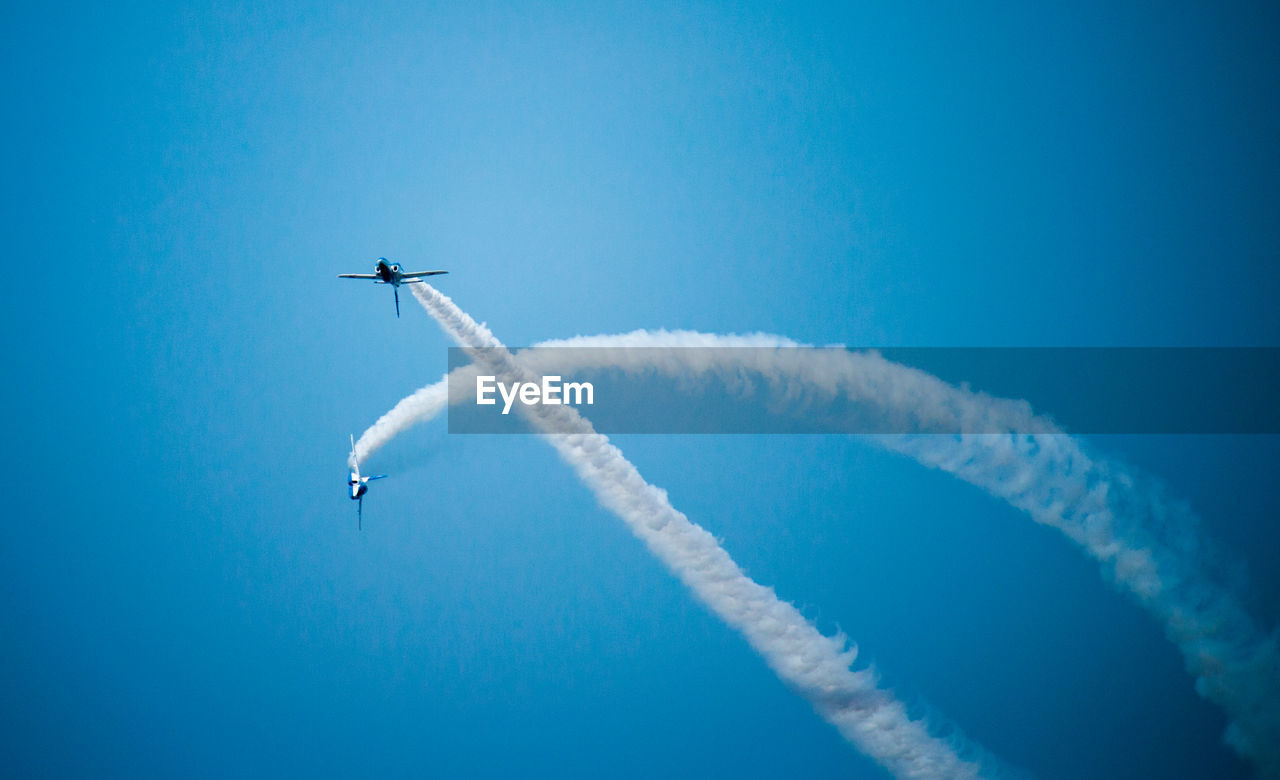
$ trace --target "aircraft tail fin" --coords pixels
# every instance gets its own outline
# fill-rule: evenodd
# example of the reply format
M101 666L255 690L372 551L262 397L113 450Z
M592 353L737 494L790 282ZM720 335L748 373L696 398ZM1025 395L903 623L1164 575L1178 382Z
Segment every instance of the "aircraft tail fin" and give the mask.
M400 315L399 301L398 296L398 286L393 287L395 297L395 301L396 313L398 319Z

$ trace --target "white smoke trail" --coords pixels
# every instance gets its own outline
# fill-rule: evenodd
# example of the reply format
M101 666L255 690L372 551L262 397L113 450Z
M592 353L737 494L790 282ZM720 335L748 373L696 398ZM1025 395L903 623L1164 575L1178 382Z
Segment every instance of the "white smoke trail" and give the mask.
M349 467L365 462L372 453L383 446L402 431L419 421L431 419L440 413L448 403L447 378L423 388L398 402L393 408L384 414L362 434L349 458Z
M1048 419L1034 416L1027 402L993 398L957 388L923 372L886 361L877 355L836 350L794 350L796 342L770 335L724 336L691 332L637 331L628 334L549 341L521 353L520 361L536 372L542 348L577 347L554 355L556 369L609 367L632 371L656 370L679 378L716 377L729 386L744 382L744 372L756 373L769 382L770 398L809 403L838 397L870 403L906 430L1007 431L1002 434L874 437L881 445L954 475L1027 512L1036 521L1057 528L1100 563L1108 577L1127 590L1162 622L1170 639L1178 646L1202 696L1222 707L1232 717L1226 740L1269 776L1280 777L1280 656L1276 635L1260 631L1226 585L1213 573L1213 556L1199 532L1197 520L1183 504L1167 499L1157 485L1114 463L1090 457L1076 440L1060 432ZM388 424L403 430L421 420L406 413ZM683 349L689 347L755 347L751 350ZM441 393L438 384L418 393Z
M802 695L850 742L899 777L967 778L980 776L979 763L962 759L952 741L931 735L923 721L911 719L904 705L879 687L873 670L851 671L856 655L844 636L825 637L791 605L746 576L710 534L671 506L665 491L648 484L621 452L570 407L521 406L529 422L547 438L604 506L625 521L632 532L716 614L743 635L780 678ZM484 326L478 324L427 283L412 288L419 301L454 340L469 351L475 361L507 383L534 379ZM370 438L362 452L371 452L373 443L384 441L397 422L441 405L438 390L413 395L380 421L379 434Z

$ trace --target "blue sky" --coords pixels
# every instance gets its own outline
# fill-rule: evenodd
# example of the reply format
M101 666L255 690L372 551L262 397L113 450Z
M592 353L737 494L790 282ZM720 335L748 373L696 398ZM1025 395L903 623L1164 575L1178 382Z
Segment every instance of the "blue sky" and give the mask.
M646 327L778 332L805 342L865 345L1276 345L1280 183L1274 7L1063 3L1026 9L997 4L499 4L145 5L11 9L3 25L9 297L3 316L12 377L3 390L13 453L9 532L0 549L0 707L6 765L32 775L423 774L878 776L603 512L548 448L530 437L450 437L438 423L398 439L372 466L395 473L370 495L362 534L342 493L347 437L446 368L448 342L412 303L396 321L389 292L335 279L385 255L409 267L450 268L439 287L509 344ZM994 752L1043 776L1239 776L1247 770L1218 740L1224 718L1199 698L1161 631L1061 538L960 484L841 437L620 437L624 452L751 572L825 627L847 630L904 698L930 703ZM1161 476L1251 573L1260 618L1277 623L1275 441L1260 437L1106 437L1095 444Z

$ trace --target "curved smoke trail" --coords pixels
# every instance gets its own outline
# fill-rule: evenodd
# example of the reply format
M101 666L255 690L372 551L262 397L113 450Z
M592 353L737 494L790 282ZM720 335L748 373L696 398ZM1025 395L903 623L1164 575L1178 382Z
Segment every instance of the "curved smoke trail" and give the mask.
M546 437L606 508L624 520L632 532L720 618L744 635L777 675L802 695L854 745L899 777L971 778L994 769L994 761L982 767L975 761L961 758L953 741L932 736L923 721L911 719L904 705L878 686L874 671L850 669L857 653L844 636L825 637L791 605L745 575L712 535L672 507L665 491L648 484L622 453L569 406L521 406L527 420ZM454 340L467 350L474 360L506 382L534 380L532 376L492 334L432 287L424 283L413 288L419 301ZM394 433L394 420L442 408L445 402L438 391L429 390L406 399L362 437L358 457L368 455L374 442L384 442Z
M795 350L797 342L771 335L727 336L691 332L639 331L615 336L582 337L545 342L521 353L520 361L536 372L543 348L590 347L595 349L562 351L553 357L557 369L606 367L632 371L656 370L681 378L719 378L729 387L748 370L767 379L771 397L813 403L842 397L868 403L902 423L902 430L950 429L1006 432L998 434L873 436L882 446L954 475L1028 513L1035 521L1057 528L1100 563L1107 577L1124 588L1163 623L1167 636L1178 646L1202 696L1222 707L1232 719L1225 740L1267 775L1280 777L1280 651L1275 633L1261 632L1228 587L1214 573L1214 557L1198 531L1198 521L1184 504L1168 499L1157 484L1117 464L1090 456L1075 439L1062 433L1049 419L1035 416L1027 402L994 398L950 385L926 373L887 361L875 354L830 350ZM388 413L370 432L382 426L381 441L435 414L414 416L410 398L445 394L443 385L432 385L409 397L401 414ZM687 347L754 347L749 351L681 349ZM375 449L363 436L357 448L362 458Z
M366 461L371 453L379 449L401 432L419 421L431 420L442 411L448 403L447 382L449 374L441 381L423 388L398 402L393 408L384 414L362 434L349 458L348 466L355 466Z

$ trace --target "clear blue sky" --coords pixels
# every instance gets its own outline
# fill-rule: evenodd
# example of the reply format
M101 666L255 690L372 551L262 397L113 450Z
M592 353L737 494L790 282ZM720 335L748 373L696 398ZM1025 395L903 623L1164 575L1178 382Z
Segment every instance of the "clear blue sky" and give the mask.
M397 440L371 466L394 473L371 493L361 534L343 489L346 442L404 395L441 376L449 344L412 302L396 321L388 290L335 279L386 256L412 267L451 269L438 286L509 344L646 327L778 332L806 342L866 345L1280 345L1280 130L1276 9L1266 4L884 3L850 6L771 4L465 3L16 6L5 13L4 38L7 434L11 446L8 524L0 550L0 756L18 775L815 776L878 775L779 683L741 641L703 611L533 437L450 437L438 423ZM1173 646L1066 541L964 486L841 437L620 437L624 452L748 569L824 627L847 630L903 697L934 705L992 751L1043 776L1243 776L1246 768L1218 742L1224 717L1196 696ZM1273 626L1279 614L1274 439L1113 437L1096 443L1163 477L1252 574L1257 614Z

